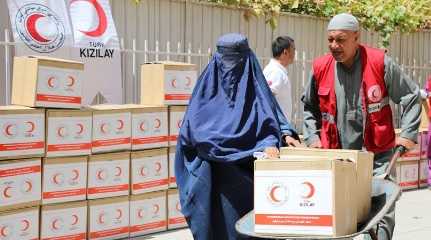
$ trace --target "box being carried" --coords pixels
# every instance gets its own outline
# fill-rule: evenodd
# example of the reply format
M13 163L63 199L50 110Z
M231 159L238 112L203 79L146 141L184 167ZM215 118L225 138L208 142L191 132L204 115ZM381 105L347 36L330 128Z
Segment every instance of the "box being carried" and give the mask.
M150 105L187 105L190 98L197 79L197 69L196 65L192 64L177 62L161 62L157 63L145 64L141 66L141 104Z
M153 148L166 147L168 146L169 139L168 136L168 111L167 107L159 106L150 106L127 104L129 105L125 105L131 109L132 125L132 150L140 150Z
M149 193L139 195L135 195L131 196L130 203L130 235L131 237L158 232L165 231L167 227L166 191L161 191L157 192Z
M66 202L84 200L86 199L87 187L87 157L69 157L67 158L63 157L61 158L44 158L43 161L42 204Z
M92 153L112 152L131 149L131 113L129 108L121 105L95 105L90 107L93 111L93 118L92 149Z
M328 157L332 159L349 159L355 163L355 176L357 177L356 182L357 185L354 192L356 195L357 211L358 223L366 220L371 209L371 193L373 170L373 159L374 155L370 152L354 150L328 149L299 148L286 147L288 148L281 148L280 153L282 159L288 158L294 156L299 156L307 158L318 156L321 157Z
M297 160L255 160L254 187L255 233L293 235L338 236L351 234L356 232L357 222L357 213L356 208L350 206L356 206L356 196L352 192L356 187L355 167L354 163L346 160L301 160L297 157Z
M1 193L0 198L0 211L38 205L40 204L41 196L41 158L37 158L33 159L27 159L7 161L0 161L0 189Z
M19 106L0 106L0 160L5 159L12 159L44 156L45 146L45 110Z
M82 100L82 74L84 67L83 63L61 59L43 57L23 56L23 57L14 57L12 93L12 104L34 107L69 108L80 108Z
M1 234L0 239L9 240L32 240L39 239L39 207L26 208L12 211L0 212L0 228Z
M170 106L169 109L169 146L176 146L179 133L180 129L181 128L185 112L187 108L186 106Z
M92 111L74 110L47 110L47 140L46 157L72 156L87 155L91 154L92 121Z
M90 200L88 203L88 239L92 240L95 239L118 239L127 238L129 235L129 199L126 195L126 197L120 197L110 198L95 200Z
M82 201L78 202L58 204L42 206L41 211L41 240L65 239L72 240L83 240L87 239L87 201Z
M161 148L159 149L153 149L136 152L131 152L131 172L132 194L138 194L155 191L168 189L169 180L168 179L168 160L167 156L168 150L167 148Z
M90 199L129 195L129 188L130 152L120 152L116 153L93 155L89 156L88 171L88 181L87 198Z

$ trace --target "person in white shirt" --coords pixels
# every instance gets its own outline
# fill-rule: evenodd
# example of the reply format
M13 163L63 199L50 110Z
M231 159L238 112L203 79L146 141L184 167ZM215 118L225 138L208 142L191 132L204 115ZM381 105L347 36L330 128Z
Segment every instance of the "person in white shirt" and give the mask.
M268 64L264 69L263 73L271 90L274 95L284 114L290 123L293 119L292 112L292 96L291 83L288 77L287 67L293 63L295 55L295 48L294 41L291 37L287 36L278 36L272 43L272 53L273 57Z

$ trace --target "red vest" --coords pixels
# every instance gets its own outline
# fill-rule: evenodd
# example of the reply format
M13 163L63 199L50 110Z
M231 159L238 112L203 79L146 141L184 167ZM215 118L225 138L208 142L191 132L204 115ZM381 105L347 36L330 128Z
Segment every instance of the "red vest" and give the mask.
M382 50L360 46L362 66L362 111L365 119L364 128L364 147L369 151L376 153L382 152L393 148L395 144L395 135L392 118L392 112L390 107L388 94L384 80L384 53ZM324 148L335 149L341 148L336 123L337 106L334 82L335 77L334 72L336 60L329 54L315 60L313 64L313 70L318 92L319 105L321 113L321 122L322 124L320 134L321 143Z

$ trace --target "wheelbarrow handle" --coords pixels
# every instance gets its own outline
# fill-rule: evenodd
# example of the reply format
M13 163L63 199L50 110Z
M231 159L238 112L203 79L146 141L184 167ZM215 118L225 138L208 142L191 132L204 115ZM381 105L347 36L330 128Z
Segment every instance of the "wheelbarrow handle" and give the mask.
M379 176L379 178L385 179L389 180L389 177L392 170L396 164L398 158L404 154L407 150L407 149L405 146L399 145L397 146L396 146L394 154L391 159L387 168L385 172L382 176Z

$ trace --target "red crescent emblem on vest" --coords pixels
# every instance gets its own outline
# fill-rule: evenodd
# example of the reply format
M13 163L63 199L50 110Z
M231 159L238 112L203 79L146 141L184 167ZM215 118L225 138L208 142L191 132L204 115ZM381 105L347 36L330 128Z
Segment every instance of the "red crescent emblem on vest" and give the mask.
M73 0L70 2L70 6L71 5L76 2L80 1L89 3L94 7L98 17L99 23L97 27L93 30L87 31L78 30L82 33L90 37L99 37L104 34L106 30L108 25L107 22L107 17L105 12L103 8L97 0Z
M26 27L31 37L36 41L40 43L47 43L51 40L45 38L38 32L36 27L37 21L41 18L45 17L45 16L39 13L37 13L30 15L27 19L26 23Z
M373 102L380 102L382 99L382 91L379 85L373 85L368 89L367 94L368 99Z

